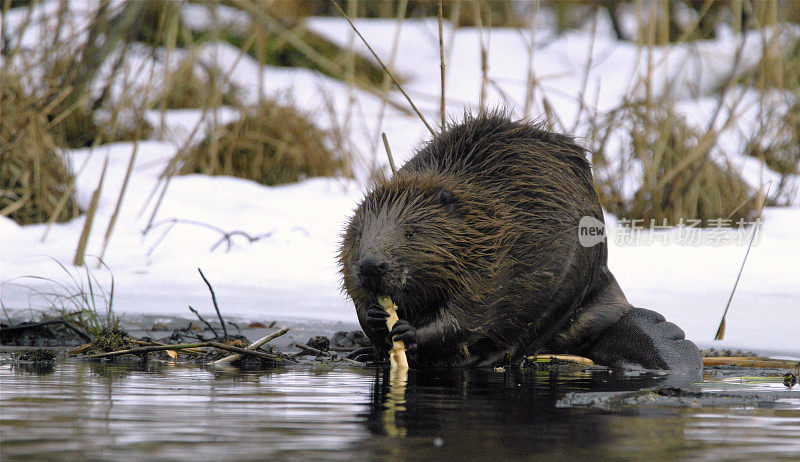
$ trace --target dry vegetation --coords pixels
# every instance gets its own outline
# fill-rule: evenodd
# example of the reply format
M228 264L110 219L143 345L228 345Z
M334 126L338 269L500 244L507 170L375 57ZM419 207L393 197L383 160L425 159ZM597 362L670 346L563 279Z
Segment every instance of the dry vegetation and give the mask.
M143 117L147 109L210 108L225 105L237 107L244 116L240 122L215 129L200 146L184 149L179 153L185 172L192 168L212 174L238 174L271 185L316 175L350 175L342 149L346 144L339 131L320 131L301 114L270 103L248 107L222 70L197 58L196 49L207 41L225 40L265 64L308 67L338 78L344 78L349 60L353 56L353 77L360 86L372 86L383 77L378 68L370 61L347 52L302 27L296 20L280 17L262 1L236 1L231 5L248 15L250 27L246 30L229 27L198 31L190 29L181 19L180 1L150 0L118 4L102 3L89 22L68 33L69 11L59 8L54 17L40 18L32 12L47 3L0 1L2 16L2 60L16 63L14 67L4 65L0 83L2 93L0 127L2 158L0 169L0 212L22 224L69 220L81 212L73 199L74 180L69 167L58 154L60 148L92 147L111 142L149 138L152 128ZM151 72L143 86L130 83L134 76L128 53L143 44L153 52L181 57L169 72L158 74ZM43 40L51 41L34 55L19 42L26 29L45 24ZM25 22L11 37L6 27L6 16L11 9L26 10ZM217 151L218 141L226 142L226 149ZM218 156L218 163L203 155Z
M512 1L482 0L478 1L464 0L445 0L442 5L443 15L452 23L462 27L472 27L480 25L503 27L525 27L524 17L535 8L535 2L529 1L516 2ZM351 16L369 18L394 18L399 5L405 0L380 0L382 1L339 2L344 6L352 7ZM314 16L340 16L338 9L330 1L308 0L299 0L292 2L282 2L281 9L288 15L293 17ZM437 18L439 10L439 0L407 0L404 18Z
M731 219L734 224L740 219L748 222L756 217L757 203L754 193L728 162L713 162L712 143L703 141L703 136L690 126L668 105L631 104L614 112L600 124L593 149L596 176L596 186L602 202L608 211L620 217L643 220L646 224L652 220L659 225L687 224L686 219L702 220L702 225L713 225L715 219ZM627 150L623 152L607 152L605 143L610 133L618 129L627 134ZM629 200L622 190L625 178L639 168L641 184ZM620 163L608 159L622 159Z
M315 176L351 176L345 157L331 152L333 132L319 130L294 108L280 105L270 100L252 109L243 109L238 120L211 131L202 142L187 153L181 160L180 174L199 173L210 175L226 175L249 179L267 185L288 183Z
M150 104L154 107L167 109L198 108L219 105L242 107L238 88L228 82L223 71L216 66L199 60L195 54L190 54L182 59L177 65L174 71L167 76L163 89Z
M307 1L287 2L227 0L226 7L247 19L243 27L221 21L203 30L192 29L181 17L182 3L162 0L120 3L105 3L82 29L81 41L63 36L59 28L68 13L61 11L47 37L52 39L34 61L3 71L0 134L2 146L0 213L23 223L69 219L79 212L72 197L73 178L58 154L60 148L90 147L109 142L148 138L153 130L144 119L145 111L184 108L212 109L221 105L234 106L242 117L235 122L211 128L199 144L183 146L164 174L162 196L171 177L181 173L236 175L271 185L317 175L351 176L354 164L368 165L368 160L349 153L348 130L320 130L303 114L265 98L245 102L225 71L198 59L197 49L206 42L225 41L263 65L298 66L315 70L382 97L390 83L374 60L345 50L302 26L306 15L341 15L330 2ZM558 120L537 79L529 78L527 93L539 101L514 102L532 116L542 115L553 128L586 138L594 153L597 188L605 207L622 217L676 221L680 218L752 218L757 209L759 193L746 185L716 148L723 130L710 133L688 125L674 109L674 102L654 93L632 94L625 103L611 112L583 111L587 134ZM643 52L669 42L683 43L714 36L716 24L726 23L736 30L753 30L800 18L799 4L780 0L718 2L673 0L655 2L481 2L443 2L443 17L455 24L487 28L491 26L522 27L538 9L552 12L560 29L583 27L597 15L609 15L620 38L637 43ZM800 147L800 40L787 44L767 39L759 63L748 69L736 69L735 78L717 91L721 100L736 86L752 87L765 94L778 92L787 104L761 104L761 127L744 149L787 179L798 173ZM439 3L432 0L341 3L357 17L436 17ZM121 77L132 73L128 54L143 47L157 60L166 60L169 71L153 72L136 85ZM2 58L10 63L26 53L3 27ZM640 22L633 33L619 28L620 12L636 12ZM640 172L641 185L630 195L622 188L632 171ZM4 17L11 8L30 9L30 3L0 0ZM621 152L606 141L620 132L626 141ZM489 86L501 87L484 75L481 102ZM791 181L781 182L772 191L790 192ZM217 3L191 2L215 10ZM540 114L533 113L532 107L544 108ZM374 160L370 172L379 174Z
M755 190L742 179L726 154L720 151L718 145L723 136L737 129L738 100L726 107L726 101L735 100L734 89L752 88L759 91L758 112L761 127L753 132L743 152L763 160L767 166L780 175L780 183L771 185L772 197L793 197L797 185L788 180L798 172L800 141L800 59L798 55L798 41L783 43L777 33L770 38L764 37L760 60L751 68L744 68L736 56L730 78L715 93L718 103L716 114L726 113L722 128L689 126L681 115L675 111L675 102L653 89L653 76L648 74L638 83L637 90L621 106L605 114L595 114L589 117L589 147L593 153L596 186L604 207L621 217L675 225L682 220L699 219L705 227L726 219L752 221L758 213L766 185ZM778 26L777 17L791 17L790 11L800 10L800 4L772 1L746 2L653 2L649 14L643 14L636 39L646 56L658 44L677 40L681 42L713 36L713 25L726 21L738 30ZM677 6L697 12L697 19L675 32L674 8L665 12L663 6ZM617 145L610 149L609 140L620 133L626 140L621 153ZM633 195L624 193L633 178L640 182ZM767 200L774 205L782 204Z
M47 118L45 109L35 104L36 100L24 91L19 76L0 71L0 106L2 110L0 121L0 214L7 216L21 224L43 223L51 219L61 222L66 221L82 213L71 195L72 174L62 158L56 153L56 145L50 132L50 122Z

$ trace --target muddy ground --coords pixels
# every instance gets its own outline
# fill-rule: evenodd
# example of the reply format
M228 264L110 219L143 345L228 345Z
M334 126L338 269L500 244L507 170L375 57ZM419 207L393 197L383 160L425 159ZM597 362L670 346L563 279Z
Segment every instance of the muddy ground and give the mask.
M11 364L27 372L47 373L52 371L57 361L87 360L86 355L128 348L136 348L148 342L175 344L214 341L243 347L260 338L287 328L287 332L272 340L257 351L274 356L276 361L250 356L231 365L243 371L266 369L279 365L291 367L317 366L321 363L331 367L382 367L377 364L360 364L345 358L353 350L369 346L367 340L357 324L266 320L254 322L226 320L228 340L224 342L220 321L158 316L142 316L125 319L121 326L124 334L117 332L110 339L94 339L93 347L87 348L90 336L77 326L57 321L30 323L13 319L0 326L0 364ZM678 386L668 382L663 386L634 391L569 393L556 403L558 407L586 407L610 409L649 405L687 407L710 406L763 406L787 398L800 399L800 387L797 383L798 368L769 368L726 366L705 367L703 382ZM92 360L129 364L139 364L149 361L176 361L201 367L212 367L209 363L232 353L220 350L212 350L201 355L155 351ZM602 366L553 361L546 363L523 362L523 367L557 374L606 369ZM114 344L116 337L124 339L124 343ZM76 348L82 345L85 349L76 355ZM747 352L734 352L736 356L746 356ZM720 352L709 352L708 356L717 356ZM760 384L753 388L747 384Z

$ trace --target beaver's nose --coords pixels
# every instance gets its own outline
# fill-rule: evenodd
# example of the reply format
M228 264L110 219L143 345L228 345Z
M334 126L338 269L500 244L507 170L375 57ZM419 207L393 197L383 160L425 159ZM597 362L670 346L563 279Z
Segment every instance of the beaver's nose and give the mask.
M386 270L386 263L379 261L373 257L368 256L363 258L358 262L359 270L359 277L361 285L366 289L377 294L383 294L383 280Z

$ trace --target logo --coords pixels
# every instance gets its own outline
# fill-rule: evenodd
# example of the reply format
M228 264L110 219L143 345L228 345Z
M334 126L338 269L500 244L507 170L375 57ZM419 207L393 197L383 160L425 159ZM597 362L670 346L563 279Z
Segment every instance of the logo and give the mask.
M596 218L589 216L583 216L579 222L578 231L578 236L580 244L585 247L591 247L603 242L606 238L605 224Z

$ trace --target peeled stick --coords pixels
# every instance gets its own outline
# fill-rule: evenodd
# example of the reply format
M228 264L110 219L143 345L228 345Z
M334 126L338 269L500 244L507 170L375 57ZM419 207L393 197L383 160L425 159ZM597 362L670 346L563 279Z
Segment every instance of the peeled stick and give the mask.
M393 341L392 348L390 352L390 363L392 369L398 368L409 369L405 348L404 341ZM391 331L392 328L399 319L397 315L397 305L395 305L390 296L382 296L377 298L379 303L389 315L386 319L387 328Z

